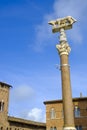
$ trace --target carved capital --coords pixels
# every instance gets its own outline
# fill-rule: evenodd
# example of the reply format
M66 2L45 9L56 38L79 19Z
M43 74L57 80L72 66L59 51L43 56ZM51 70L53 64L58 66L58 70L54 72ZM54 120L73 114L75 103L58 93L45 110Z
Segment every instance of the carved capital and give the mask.
M61 43L56 45L56 47L59 53L59 55L63 55L64 54L69 55L69 54L71 50L71 49L68 43L67 42L63 42Z

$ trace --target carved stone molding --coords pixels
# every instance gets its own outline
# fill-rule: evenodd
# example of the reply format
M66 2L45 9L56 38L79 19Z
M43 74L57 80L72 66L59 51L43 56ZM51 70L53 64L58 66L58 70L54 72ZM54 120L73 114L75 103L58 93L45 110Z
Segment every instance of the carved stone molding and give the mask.
M59 55L63 55L64 54L69 55L69 54L71 50L71 49L68 43L67 42L63 42L61 43L56 45L56 47L59 53Z

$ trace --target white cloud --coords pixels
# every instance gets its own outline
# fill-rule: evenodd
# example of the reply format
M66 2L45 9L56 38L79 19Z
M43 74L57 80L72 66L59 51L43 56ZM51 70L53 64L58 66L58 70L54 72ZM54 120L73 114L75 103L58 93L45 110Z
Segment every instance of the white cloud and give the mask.
M84 26L87 21L86 17L87 17L85 12L87 11L87 1L85 0L84 1L83 3L82 0L75 0L77 1L70 0L64 1L66 0L55 0L53 7L53 12L49 14L45 14L43 18L43 22L41 24L37 25L36 30L36 36L34 49L38 51L41 51L44 47L48 45L53 44L51 41L53 41L53 37L54 37L52 33L51 29L48 24L48 21L51 20L52 20L70 15L77 19L77 21L79 22L75 23L74 27L70 33L67 34L70 36L68 36L70 40L71 40L76 43L82 43L83 37L82 28L86 27Z
M63 17L67 15L71 15L79 19L83 17L84 12L86 9L87 5L87 1L85 0L84 1L83 3L82 0L75 0L77 1L70 0L64 1L66 0L55 0L55 2L53 6L54 10L55 16L61 17L62 16Z
M42 109L38 108L34 108L28 112L28 119L36 121L45 122L45 115L43 113Z
M48 18L44 18L44 20L42 24L37 26L36 29L36 37L35 41L37 41L35 43L34 50L38 51L42 51L43 49L43 47L47 46L47 43L48 39L53 35L49 32L51 32L51 28L48 28Z
M35 96L35 91L32 89L33 88L27 85L21 85L19 86L14 88L14 89L11 93L11 99L18 103L19 101L19 103L24 102L25 102L34 98Z

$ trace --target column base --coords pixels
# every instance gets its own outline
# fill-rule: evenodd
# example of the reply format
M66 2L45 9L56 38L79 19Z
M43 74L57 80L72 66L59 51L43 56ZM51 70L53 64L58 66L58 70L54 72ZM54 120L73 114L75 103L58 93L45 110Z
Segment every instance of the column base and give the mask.
M74 127L64 127L63 130L76 130L76 128Z

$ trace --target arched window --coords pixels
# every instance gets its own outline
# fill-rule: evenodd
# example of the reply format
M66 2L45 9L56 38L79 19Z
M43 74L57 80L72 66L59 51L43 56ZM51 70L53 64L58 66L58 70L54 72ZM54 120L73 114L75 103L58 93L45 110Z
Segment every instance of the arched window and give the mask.
M53 127L51 127L50 130L53 130Z
M3 127L1 127L1 130L3 130Z
M76 126L76 130L82 130L82 126Z
M4 104L3 100L1 101L0 102L0 111L4 111Z
M8 130L8 127L5 129Z
M54 130L57 130L56 126L55 128L54 126Z
M64 111L62 109L61 114L62 114L62 118L64 118Z
M1 110L1 101L0 103L0 112Z
M57 130L57 128L55 127L51 127L50 130Z
M77 105L76 107L75 105L74 112L75 117L80 117L80 109Z
M50 116L52 120L53 119L56 117L54 108L52 108L50 112Z

